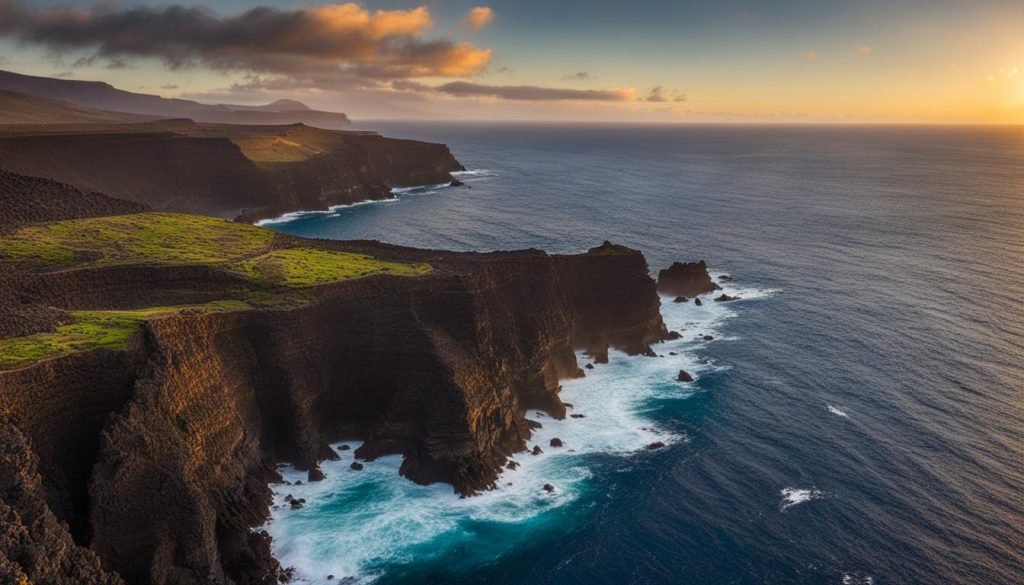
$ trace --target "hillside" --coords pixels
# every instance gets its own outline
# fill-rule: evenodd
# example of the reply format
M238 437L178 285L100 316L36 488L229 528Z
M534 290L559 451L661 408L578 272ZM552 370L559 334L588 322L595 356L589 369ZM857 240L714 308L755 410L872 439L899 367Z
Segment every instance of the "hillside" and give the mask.
M318 111L292 100L282 100L263 106L241 106L229 104L205 104L191 100L167 98L156 95L136 93L118 89L106 83L100 82L50 78L26 75L0 70L0 89L52 99L69 101L92 109L162 118L187 118L197 122L258 125L278 125L300 123L327 129L341 129L350 125L350 120L342 113Z
M0 124L92 124L129 123L153 119L149 116L103 111L79 105L69 101L52 99L9 91L0 90Z
M294 211L325 209L330 206L390 198L392 188L451 182L451 173L463 168L444 145L386 138L374 133L324 130L301 125L277 126L246 126L223 124L198 124L184 119L133 124L81 125L0 125L0 164L8 170L26 175L49 178L80 188L146 204L155 210L206 214L224 218L256 221Z

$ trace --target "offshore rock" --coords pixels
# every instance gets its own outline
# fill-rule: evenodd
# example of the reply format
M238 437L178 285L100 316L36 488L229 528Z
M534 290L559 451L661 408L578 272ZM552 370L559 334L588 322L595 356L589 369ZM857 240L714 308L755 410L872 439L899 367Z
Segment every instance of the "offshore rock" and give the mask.
M694 297L720 289L714 282L707 270L706 264L703 260L695 263L681 263L677 262L668 268L660 271L658 277L657 289L660 294L684 297Z

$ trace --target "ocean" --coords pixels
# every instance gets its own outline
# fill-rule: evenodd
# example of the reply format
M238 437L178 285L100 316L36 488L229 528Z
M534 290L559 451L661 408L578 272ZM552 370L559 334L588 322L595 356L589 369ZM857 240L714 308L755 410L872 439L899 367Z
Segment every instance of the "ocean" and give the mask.
M744 300L700 307L662 302L668 327L685 330L684 339L657 347L665 360L612 354L611 363L565 385L563 397L588 418L557 421L531 412L544 426L535 443L557 436L574 449L516 458L524 466L501 477L498 490L460 500L447 485L417 486L398 476L398 457L380 458L361 473L346 473L348 459L325 465L327 481L279 490L308 500L303 510L280 509L268 525L278 557L307 583L441 584L1024 584L1024 129L1003 127L669 126L373 123L384 135L445 142L470 171L459 177L472 187L404 189L397 200L296 216L266 224L273 229L308 237L381 240L402 245L463 250L534 248L572 254L609 240L643 250L654 273L672 262L705 259L714 273L733 276L725 290ZM672 381L682 367L698 377L688 386ZM663 450L644 449L652 440L667 443Z

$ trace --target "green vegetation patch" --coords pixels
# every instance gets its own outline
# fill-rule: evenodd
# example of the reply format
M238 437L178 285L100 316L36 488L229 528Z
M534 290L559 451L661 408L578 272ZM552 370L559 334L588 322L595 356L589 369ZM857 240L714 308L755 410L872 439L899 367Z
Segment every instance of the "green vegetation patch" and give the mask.
M273 251L238 264L236 268L240 271L261 281L292 287L306 287L380 274L387 274L399 276L415 276L431 271L429 264L411 264L383 261L370 256L360 254L305 248L291 248Z
M0 370L22 367L40 360L78 352L99 349L118 351L126 349L129 342L138 331L145 320L181 313L217 312L246 309L251 305L238 301L218 301L205 304L167 307L155 307L133 310L91 311L73 311L74 322L61 326L51 332L41 333L25 337L0 340Z
M378 274L413 276L430 271L430 265L390 262L359 254L300 247L272 250L275 234L267 229L203 216L163 213L136 214L63 221L23 228L13 235L0 238L0 259L27 261L48 264L86 263L98 266L139 263L214 265L245 275L264 285L295 287L307 287Z
M167 264L213 264L229 262L266 252L275 238L272 232L258 227L203 216L165 213L134 214L62 221L23 228L15 234L0 239L0 257L52 263L68 263L82 258L101 264L154 263Z

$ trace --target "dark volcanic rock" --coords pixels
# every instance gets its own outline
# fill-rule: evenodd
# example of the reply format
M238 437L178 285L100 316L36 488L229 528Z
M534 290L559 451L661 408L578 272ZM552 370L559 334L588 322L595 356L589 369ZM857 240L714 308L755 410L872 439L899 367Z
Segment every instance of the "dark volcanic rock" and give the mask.
M717 290L717 286L712 280L708 272L704 260L694 263L674 263L670 268L659 271L657 287L660 294L670 295L682 297L693 297Z
M307 473L307 480L310 482L318 482L327 478L318 467L314 467L309 469Z
M713 300L717 302L728 302L732 301L739 300L739 297L727 295L728 294L723 294Z
M164 123L121 125L116 133L105 126L94 132L6 132L0 135L0 160L8 171L57 180L85 191L94 191L151 206L155 210L204 214L250 222L278 216L291 211L326 209L330 206L391 198L391 188L448 183L452 180L451 172L464 169L445 145L386 138L373 133L338 132L295 126L274 129L203 125L181 120ZM322 145L321 152L305 159L263 163L250 159L233 139L251 132L277 131L280 139Z
M693 376L689 373L684 370L680 370L677 377L677 381L682 382L693 382L694 380Z
M569 416L572 418L579 419L586 418L584 414L573 414Z
M589 363L585 366L586 369L591 370L595 369L594 365Z
M531 452L534 456L542 454L543 452L539 445L535 445L532 450Z
M552 256L536 251L488 254L426 252L373 244L336 242L317 244L405 261L429 261L435 272L418 278L374 277L315 289L308 304L292 309L173 315L147 322L128 350L74 354L13 371L0 371L0 411L13 413L44 465L42 511L71 526L103 562L91 564L94 575L107 567L132 584L177 585L268 583L285 573L272 557L268 535L252 530L267 520L273 499L269 484L281 480L275 465L284 460L309 473L328 455L322 447L344 437L364 440L357 456L368 461L389 454L404 455L401 474L417 483L448 482L464 496L491 487L509 455L524 450L533 430L523 413L537 408L558 419L567 415L558 394L560 380L579 372L574 348L586 348L597 358L612 348L637 356L668 335L658 311L661 304L642 255L613 245L578 256ZM125 303L152 290L153 269L134 277L130 266L112 272L102 267L63 277L70 291L48 288L41 301L61 308L70 296ZM46 554L65 572L53 579L40 572L39 583L117 583L72 572L73 539ZM202 271L181 272L173 272L191 287L222 291L224 284ZM13 506L15 497L0 493L0 506Z
M351 469L356 471L360 471L364 469L364 465L360 462L354 461L350 466Z
M705 341L712 341L715 339L714 336L710 335L705 335L701 338Z
M546 484L542 487L544 491L550 493L554 492L555 490L554 486L550 484Z
M549 443L551 447L560 447L564 446L562 440L556 437L557 438L552 438Z
M679 304L686 303L688 302L688 298L683 296L678 296L674 299L673 303Z
M39 475L37 457L32 453L28 439L5 418L0 420L0 519L0 583L16 585L24 584L83 585L124 585L124 581L116 574L102 569L100 560L94 552L75 543L66 525L57 519L48 507L43 478Z
M703 303L700 298L695 298L694 301L695 305L698 306L702 306L703 304Z
M646 449L651 450L655 450L660 449L665 447L665 444L661 442L655 442L646 446Z
M667 338L669 340L677 340L681 338L683 336L677 331L670 331Z

